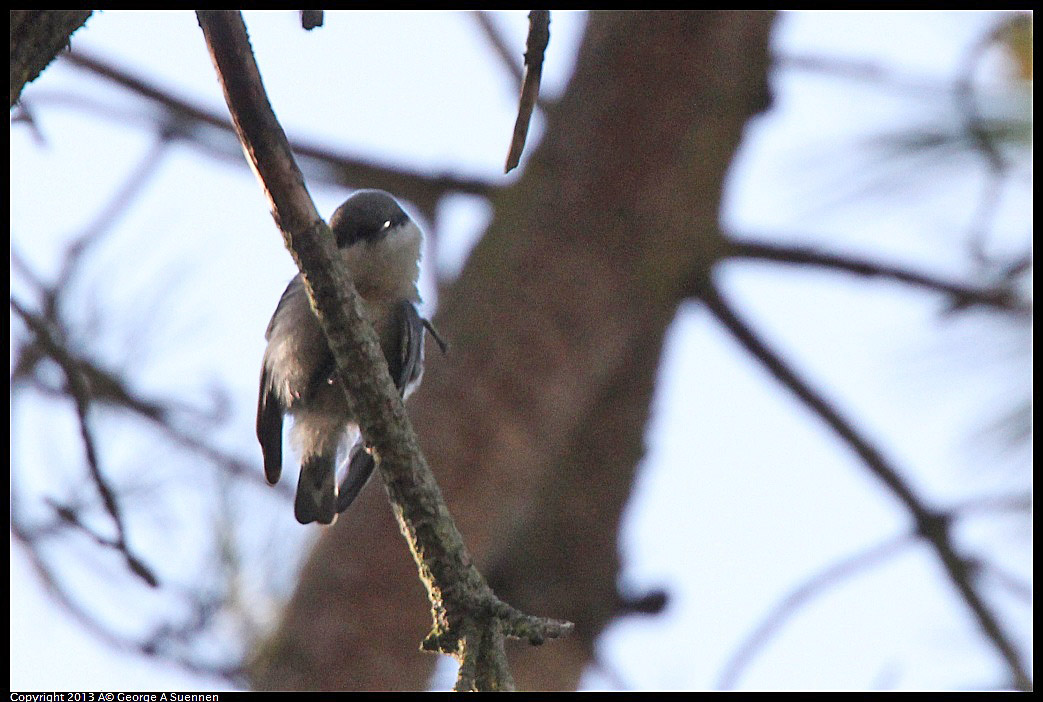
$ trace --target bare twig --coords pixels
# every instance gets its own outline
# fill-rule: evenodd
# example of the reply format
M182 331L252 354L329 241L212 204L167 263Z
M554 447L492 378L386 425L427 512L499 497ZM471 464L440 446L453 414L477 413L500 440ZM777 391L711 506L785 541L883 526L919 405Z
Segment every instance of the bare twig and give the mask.
M353 187L375 187L393 192L418 206L426 215L432 219L438 203L445 194L458 193L488 197L496 190L496 186L484 180L462 177L447 173L438 174L388 166L334 151L324 146L300 140L295 140L290 144L294 154L316 165L314 176L323 180ZM74 65L115 83L158 105L178 118L193 124L204 125L232 134L234 130L227 117L176 95L97 56L78 51L67 54L63 59ZM177 135L187 139L192 135L186 130Z
M979 113L974 86L975 72L987 50L997 41L1007 26L1006 22L1000 22L981 37L968 49L961 63L958 80L955 85L955 97L964 120L965 129L975 143L978 150L982 155L989 169L995 174L1000 174L1007 168L1006 160L984 125Z
M521 66L516 60L516 55L506 42L502 34L496 27L491 19L492 15L488 11L474 10L470 13L504 67L512 76L516 88L520 90L523 80L523 72Z
M724 666L717 683L717 689L724 690L733 689L744 670L778 630L800 609L813 599L829 589L834 588L841 582L897 556L916 541L916 534L903 534L832 564L807 579L788 593L777 603L771 607L768 613L737 647Z
M968 48L960 63L955 81L940 81L900 74L880 64L821 56L801 55L775 55L774 60L777 67L831 74L843 79L910 93L920 98L927 96L952 99L956 104L962 124L962 130L984 163L986 171L979 201L971 219L968 238L972 248L972 254L982 263L985 259L985 242L989 226L1000 204L1002 187L1011 164L1001 148L1005 125L982 116L974 78L984 55L1014 24L1024 22L1031 26L1032 18L1027 15L1007 15Z
M505 166L505 173L511 172L518 164L524 148L532 114L538 97L544 57L549 38L550 12L545 10L534 10L529 13L529 30L526 45L525 60L525 75L522 83L518 116L516 120L511 143Z
M830 269L866 277L880 277L942 293L950 297L954 307L980 305L992 307L1020 316L1032 316L1032 305L1019 299L1008 286L983 288L948 280L898 267L840 254L824 252L812 247L793 245L783 245L749 239L731 239L726 255L737 259L760 260Z
M729 331L735 339L785 387L793 393L860 457L868 470L899 500L915 522L917 534L929 543L944 567L950 580L974 616L983 635L1006 662L1013 687L1020 690L1031 690L1032 683L1018 650L996 616L985 602L972 580L974 569L968 560L957 552L951 536L952 515L931 509L879 449L857 431L852 423L841 415L839 411L801 377L748 326L721 296L713 283L708 281L700 294L712 313Z
M229 472L264 482L252 465L208 445L176 425L174 413L193 413L203 418L204 412L187 406L180 412L176 402L145 398L132 392L124 379L89 360L75 346L63 321L63 300L68 299L73 282L84 263L85 256L139 192L157 166L169 138L160 133L155 144L103 211L68 246L54 283L42 279L14 248L11 252L12 271L28 282L39 299L39 313L31 312L24 302L12 298L12 311L25 321L30 338L19 345L11 379L12 397L26 384L38 391L71 401L76 409L91 482L97 487L104 509L115 525L116 536L100 534L87 518L94 501L78 490L73 500L61 502L45 496L44 501L54 512L56 519L37 525L28 524L22 515L12 473L11 528L14 537L25 544L29 558L58 603L91 632L113 647L172 661L188 670L242 680L239 665L210 664L184 652L192 639L205 634L204 627L213 622L214 597L188 592L191 619L183 619L184 607L172 608L169 618L143 639L128 635L107 624L76 602L44 559L40 549L44 539L52 539L72 529L102 548L113 550L123 557L133 575L152 587L158 584L154 573L128 546L128 535L116 491L103 474L97 446L99 433L88 417L90 408L111 407L128 410L152 423L173 440L197 452ZM63 371L56 381L51 372L41 372L40 361L51 360ZM171 592L169 583L161 591Z
M1012 22L1032 22L1031 17L1014 16L999 22L969 48L962 60L954 96L963 121L964 128L986 168L986 172L979 203L971 221L969 239L973 254L982 263L986 258L986 240L990 225L1000 205L1003 184L1010 166L986 120L980 114L974 80L976 71L987 50L999 40Z
M150 656L162 653L164 657L190 672L220 677L234 683L242 684L244 671L238 664L222 665L207 662L176 652L177 648L186 643L191 634L202 630L200 614L213 609L214 605L202 596L190 603L196 614L182 624L160 624L152 634L139 640L131 637L104 623L77 602L65 588L50 567L42 560L37 541L51 534L49 529L35 529L26 525L17 507L18 501L12 489L12 503L11 533L15 541L24 545L26 554L33 569L50 595L86 630L114 649Z
M1029 514L1032 510L1032 496L1029 492L978 497L966 500L954 506L950 510L954 517L966 517L986 515L993 515L999 513L1022 513Z
M990 579L1016 597L1022 600L1024 604L1031 605L1033 600L1033 589L1031 581L1027 581L1006 569L992 562L981 562L976 564L982 575Z
M941 96L953 94L954 88L946 82L920 76L913 76L897 72L883 64L867 61L845 59L834 56L803 54L774 54L773 59L773 67L786 70L796 70L833 76L846 81L856 81L886 89L911 93L921 97L928 95Z
M67 287L65 283L73 270L79 267L81 257L107 232L113 229L121 217L128 211L150 183L162 164L173 137L172 129L162 129L157 135L152 147L142 156L135 168L131 171L92 222L77 237L67 249L61 273L56 277L55 289Z
M93 234L80 236L67 251L59 273L58 282L48 284L31 268L15 248L11 250L12 268L36 289L42 300L43 313L35 315L44 329L52 329L56 332L43 340L34 333L33 340L23 345L18 351L11 377L12 389L26 381L41 393L65 398L69 395L69 385L53 386L36 370L41 358L52 358L55 345L61 346L59 353L77 368L90 393L91 402L128 411L146 420L177 444L201 456L229 474L268 487L267 482L250 462L202 441L191 432L179 426L178 413L185 418L213 420L213 412L189 406L171 398L146 397L132 390L122 377L100 366L75 350L67 340L61 315L60 302L82 262L82 256L86 246L96 241L100 230L96 223ZM285 483L274 487L282 496L292 496L292 488Z
M53 324L55 329L60 329L62 296L72 288L72 280L82 267L82 261L89 250L98 243L107 232L111 231L121 215L129 209L157 171L170 140L169 130L163 130L154 143L93 222L74 238L65 251L60 270L53 283L45 283L15 250L11 251L12 265L40 292L43 312L39 317ZM16 367L13 379L28 371L29 367Z
M113 491L102 471L93 435L89 426L88 412L92 398L89 387L81 374L76 360L68 355L62 345L56 342L47 326L41 319L27 311L17 299L11 297L10 305L36 337L37 341L58 364L66 376L71 396L75 404L89 472L103 502L106 511L112 519L116 532L116 538L106 544L122 553L132 572L153 588L159 584L151 570L131 550L126 539L126 531L119 504Z
M240 13L232 11L198 11L197 15L244 150L271 203L273 215L304 277L306 288L335 358L344 386L354 389L348 400L359 419L363 435L379 457L378 466L403 533L406 537L431 601L434 626L423 647L456 656L467 671L474 665L476 685L508 689L512 684L500 659L503 635L524 638L534 644L566 634L573 625L525 615L497 599L474 565L423 456L399 395L386 371L375 332L362 314L359 298L350 279L343 272L327 225L321 220L307 192L284 133L269 104Z
M1028 271L1033 266L1033 253L1031 247L1029 250L1022 254L1011 259L1002 266L1001 278L1008 282Z

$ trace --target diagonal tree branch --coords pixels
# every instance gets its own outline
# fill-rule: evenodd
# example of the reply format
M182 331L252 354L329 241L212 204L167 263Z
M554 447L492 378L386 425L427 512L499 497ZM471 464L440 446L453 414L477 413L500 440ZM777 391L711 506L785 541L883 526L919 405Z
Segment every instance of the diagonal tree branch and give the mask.
M718 690L732 690L745 669L776 633L801 608L828 590L836 587L843 581L881 564L900 554L916 542L916 533L906 533L887 540L832 564L811 576L784 596L743 640L728 659L718 680ZM1031 494L1012 494L977 498L949 507L948 514L955 519L999 512L1031 510ZM968 561L968 566L988 576L1027 602L1031 602L1031 587L995 564L982 560Z
M989 306L1021 316L1032 316L1032 306L1019 298L1008 287L982 288L904 269L900 267L822 251L813 247L794 245L782 245L749 238L730 239L724 256L737 259L760 260L834 270L865 277L880 277L945 294L951 298L954 307L973 305Z
M354 389L349 399L365 437L380 457L378 465L401 529L408 542L431 602L434 626L423 647L453 655L466 666L476 659L475 685L508 690L513 684L506 672L502 636L525 638L534 644L569 633L572 624L541 619L518 612L496 598L473 563L424 458L400 398L388 374L375 333L363 314L357 293L339 263L331 234L312 203L283 131L267 98L241 15L235 11L200 11L196 12L244 150L271 203L273 216L303 275L309 297L327 337L345 387ZM254 666L254 685L277 687L277 681L266 679L264 665Z
M702 298L716 318L749 353L785 387L799 398L801 402L821 418L861 459L866 468L895 496L914 520L916 533L930 545L942 564L950 580L974 616L982 633L1006 663L1012 685L1017 689L1027 691L1032 689L1032 683L1019 651L972 581L975 570L971 561L958 553L952 539L952 515L934 510L917 494L895 466L830 403L795 371L750 328L722 297L714 283L708 282L701 291Z
M808 578L784 596L743 640L729 658L718 680L718 690L732 690L745 669L770 640L795 613L815 598L844 581L881 564L899 555L916 541L916 534L911 533L898 536L832 564ZM1022 598L1027 602L1031 602L1031 587L994 564L974 563L974 567L991 576L1006 588Z

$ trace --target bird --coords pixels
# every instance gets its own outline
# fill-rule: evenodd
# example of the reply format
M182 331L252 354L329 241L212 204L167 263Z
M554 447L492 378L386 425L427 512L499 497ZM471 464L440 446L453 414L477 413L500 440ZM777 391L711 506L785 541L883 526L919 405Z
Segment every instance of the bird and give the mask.
M300 472L294 504L294 515L300 524L333 524L338 514L346 510L368 481L376 462L360 436L357 417L352 413L329 345L309 301L299 272L288 284L266 330L267 345L261 366L256 427L267 482L276 485L282 472L283 424L287 414L294 421L289 436L300 458ZM392 195L381 190L366 189L354 192L334 213L329 222L341 259L360 297L366 315L376 331L392 379L404 400L417 388L423 376L425 328L442 344L430 322L419 315L416 305L421 301L417 286L423 233ZM349 445L347 473L341 485L337 485L337 460Z

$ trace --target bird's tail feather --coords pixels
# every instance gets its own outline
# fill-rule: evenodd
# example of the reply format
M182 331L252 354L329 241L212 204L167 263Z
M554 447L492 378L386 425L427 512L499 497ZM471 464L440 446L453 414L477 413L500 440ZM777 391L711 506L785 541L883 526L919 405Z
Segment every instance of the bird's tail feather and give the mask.
M372 456L364 447L363 443L359 442L352 450L347 474L338 491L336 510L338 514L344 511L349 507L365 485L372 473L375 466L375 462Z
M302 463L300 476L295 499L295 516L300 523L305 524L318 521L323 524L331 524L336 518L337 499L335 465L335 456L318 455L306 458Z

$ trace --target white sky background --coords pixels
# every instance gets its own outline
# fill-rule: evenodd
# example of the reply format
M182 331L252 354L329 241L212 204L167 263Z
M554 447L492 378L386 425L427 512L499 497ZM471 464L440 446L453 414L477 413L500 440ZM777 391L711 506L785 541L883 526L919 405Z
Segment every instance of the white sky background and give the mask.
M677 318L664 359L644 467L625 522L623 583L640 591L664 586L672 596L665 614L617 621L600 641L599 656L611 674L592 669L583 681L588 689L711 689L739 643L780 598L816 571L909 529L907 517L842 444L747 357L703 310L692 305ZM939 504L1022 489L1028 483L1028 452L1008 453L981 431L1008 406L1030 371L1029 340L1013 326L986 327L974 315L941 321L942 299L930 293L829 274L733 264L722 278L730 297L763 335L895 461L917 488ZM194 400L218 384L229 392L231 419L214 438L261 465L252 431L256 384L266 323L293 269L254 176L246 169L177 145L167 153L156 178L101 246L85 281L102 321L93 342L144 391ZM895 93L833 77L790 71L777 74L775 109L750 126L726 194L725 223L732 228L960 277L972 269L962 247L981 184L978 162L938 179L918 161L895 168L865 146L875 137L952 119L951 101ZM495 179L500 175L516 112L516 91L468 16L454 13L327 13L324 28L304 33L294 12L247 12L246 21L273 106L289 134L396 164ZM975 688L997 685L1005 670L926 548L918 546L820 596L786 625L748 668L739 686L756 689ZM40 147L23 125L12 127L12 244L42 275L54 276L66 241L97 214L153 143L150 129L62 107L56 98L69 92L140 114L140 101L59 62L25 90L47 145ZM77 627L46 595L18 547L11 548L11 689L210 689L215 683L160 663L109 650ZM862 60L941 85L953 79L966 49L996 17L994 13L799 13L781 17L774 46L784 53ZM94 16L72 42L194 100L224 108L210 61L192 12L106 12ZM196 484L171 488L177 475L150 475L149 442L114 421L103 439L105 465L121 466L132 491L180 490L195 515L131 513L133 536L144 554L164 553L156 568L171 578L200 556L191 548L209 529L215 509ZM82 484L82 450L71 414L56 416L54 405L24 404L12 428L15 465L52 467ZM974 520L959 532L963 542L1031 582L1030 520L1023 516ZM489 214L457 197L438 214L438 254L428 253L425 277L457 270ZM254 506L234 512L257 542L278 541L276 561L313 537L273 500L252 496ZM584 16L555 11L544 75L545 93L556 96L566 84ZM1000 587L985 590L1031 661L1031 609ZM1002 240L1025 243L1029 187L1008 189L995 230ZM146 611L148 602L101 587L83 596L114 615ZM526 27L524 11L495 17L521 55ZM328 216L347 193L312 186L320 211ZM40 473L24 477L29 494L63 495ZM100 556L83 560L91 574L119 571L119 563ZM254 592L261 621L273 604ZM292 561L282 563L283 577L292 582ZM537 120L528 151L542 134Z

